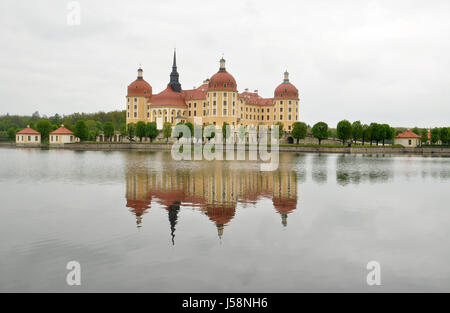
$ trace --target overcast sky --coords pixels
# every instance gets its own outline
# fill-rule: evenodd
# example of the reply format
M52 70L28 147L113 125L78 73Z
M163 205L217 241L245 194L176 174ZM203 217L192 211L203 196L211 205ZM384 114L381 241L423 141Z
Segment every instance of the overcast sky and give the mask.
M323 120L333 127L340 119L359 120L366 122L387 122L394 126L450 126L450 0L418 1L281 1L195 1L191 0L139 1L78 1L81 7L81 23L77 26L67 25L68 1L42 1L2 0L0 6L0 35L2 44L0 50L0 114L31 114L35 111L45 114L121 110L125 108L126 87L135 79L138 65L143 65L145 79L152 85L154 93L160 92L168 84L173 50L176 46L179 73L183 89L190 89L217 72L222 52L227 62L227 70L236 78L239 90L258 89L262 97L271 97L285 70L290 72L291 81L300 91L300 119L310 124Z

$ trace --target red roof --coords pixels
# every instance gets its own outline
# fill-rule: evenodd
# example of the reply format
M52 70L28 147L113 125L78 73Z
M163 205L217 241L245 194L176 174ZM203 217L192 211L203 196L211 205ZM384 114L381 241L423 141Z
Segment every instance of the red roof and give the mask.
M127 96L130 97L151 97L152 93L152 89L151 85L147 83L144 79L139 79L139 78L136 80L128 86L128 91Z
M151 106L186 106L185 99L184 101L185 94L182 92L177 92L173 91L169 84L166 89L160 93L156 95L153 95L153 96L150 101L151 102Z
M263 98L260 96L255 92L248 92L246 91L240 94L239 93L239 98L244 99L246 104L263 106L272 105L273 105L273 99L271 98Z
M52 135L74 135L74 133L68 129L64 127L64 125L61 126L61 127L54 131L49 134Z
M421 138L420 136L415 133L411 131L408 130L404 132L397 135L396 138Z
M275 90L274 96L275 98L294 99L298 99L298 90L293 84L289 83L281 83Z
M221 70L212 76L208 85L209 90L223 90L236 91L237 89L236 81L232 75L224 70Z
M208 84L204 83L206 84L203 84L199 87L195 89L189 90L184 90L183 92L185 96L185 100L187 101L192 100L201 100L206 99L206 95L208 87Z
M41 134L37 131L33 129L28 126L27 127L16 133L19 134L35 135L39 135Z

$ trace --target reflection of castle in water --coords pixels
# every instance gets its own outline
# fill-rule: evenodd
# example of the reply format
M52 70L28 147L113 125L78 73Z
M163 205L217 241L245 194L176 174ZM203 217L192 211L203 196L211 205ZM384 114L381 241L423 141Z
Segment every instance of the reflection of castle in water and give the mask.
M237 204L254 203L263 198L271 199L275 210L281 215L282 225L287 226L287 215L296 209L297 201L297 176L293 170L282 169L272 172L261 172L254 169L229 167L219 162L209 162L204 166L196 167L188 169L169 165L162 170L155 171L137 166L131 166L127 169L126 178L126 192L127 206L136 216L138 228L142 225L143 214L150 208L153 201L164 207L168 212L172 237L173 241L180 207L184 206L195 207L217 225L219 238L223 235L224 227L235 217Z

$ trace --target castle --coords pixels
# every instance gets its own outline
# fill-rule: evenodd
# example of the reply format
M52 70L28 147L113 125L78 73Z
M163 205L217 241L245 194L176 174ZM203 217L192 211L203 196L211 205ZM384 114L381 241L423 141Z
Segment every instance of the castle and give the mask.
M239 94L235 78L227 72L223 56L220 62L219 71L210 78L205 80L200 87L189 90L183 90L179 81L179 75L176 62L176 52L174 51L172 71L170 75L170 81L166 89L157 94L153 94L152 86L144 80L142 67L138 69L137 79L129 85L126 99L127 105L126 115L127 123L148 122L156 122L158 129L162 129L162 125L168 122L173 125L189 122L195 125L215 125L220 128L226 122L233 128L241 125L248 126L265 125L269 127L281 121L285 131L291 131L293 123L299 120L298 110L299 106L299 95L298 90L289 80L289 73L285 71L283 82L275 89L273 98L262 98L257 91L250 93L247 89Z

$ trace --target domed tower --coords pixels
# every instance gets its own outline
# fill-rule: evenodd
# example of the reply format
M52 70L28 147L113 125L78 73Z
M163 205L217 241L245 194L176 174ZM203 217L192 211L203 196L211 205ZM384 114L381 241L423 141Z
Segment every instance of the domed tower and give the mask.
M283 123L285 131L291 131L293 123L299 120L298 107L299 109L299 96L298 89L294 85L290 83L289 77L289 73L286 71L284 74L284 79L282 83L275 89L274 96L274 123L279 122Z
M238 110L238 94L236 81L232 75L227 72L225 64L226 62L222 56L220 63L219 71L211 77L208 83L208 89L206 97L209 110L208 117L204 119L207 124L216 124L217 127L222 127L223 123L226 122L231 126L235 126L237 122Z
M150 84L146 82L143 78L143 70L139 66L137 79L128 86L127 98L126 123L136 123L139 121L145 121L149 116L149 101L152 96L152 88Z

